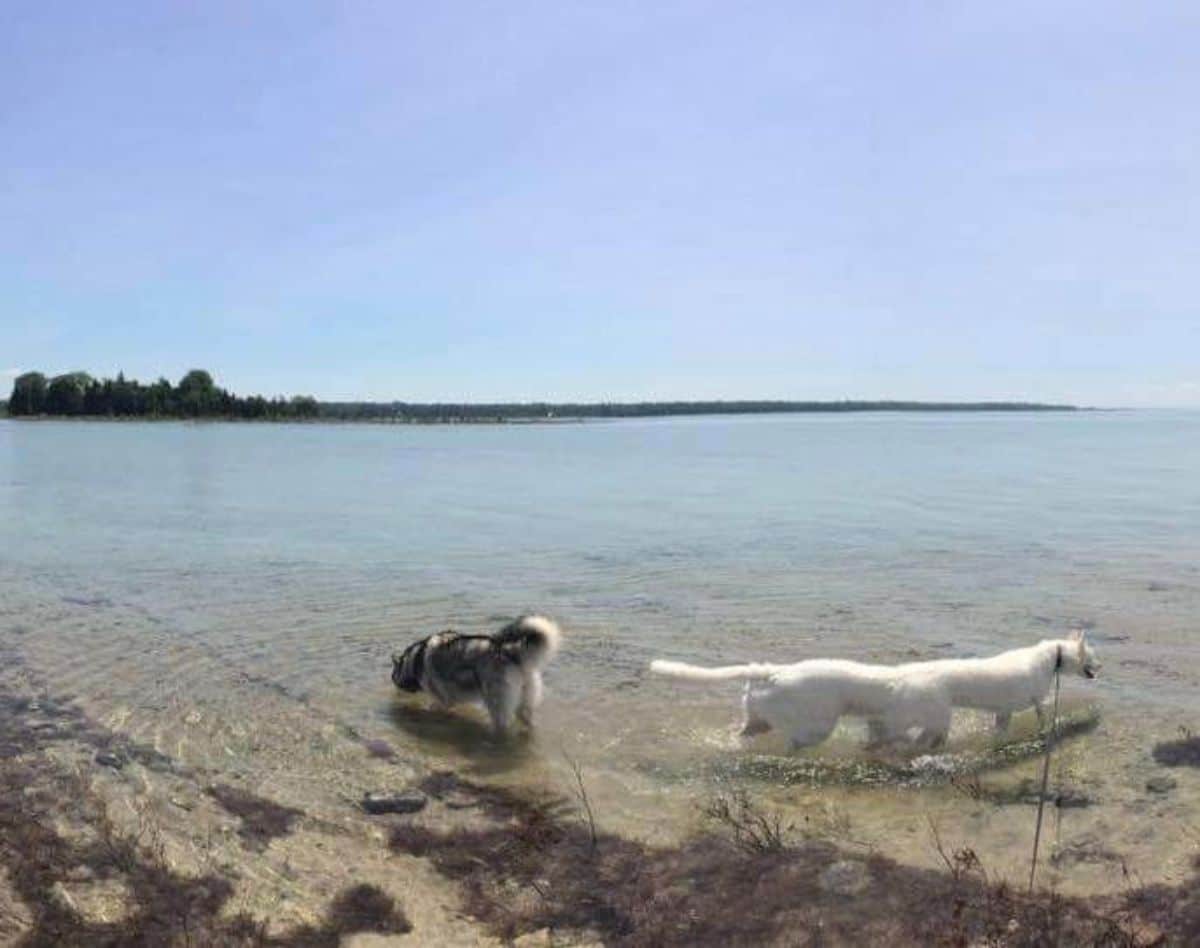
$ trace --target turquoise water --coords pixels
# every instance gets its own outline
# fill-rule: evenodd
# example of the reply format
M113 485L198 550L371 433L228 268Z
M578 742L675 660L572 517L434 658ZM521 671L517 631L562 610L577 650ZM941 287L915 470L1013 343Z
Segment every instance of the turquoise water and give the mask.
M22 625L30 650L83 698L131 704L132 727L164 727L132 699L147 688L218 699L229 680L250 677L333 720L423 754L488 771L552 771L561 747L587 758L620 818L636 823L660 805L668 775L728 759L737 690L689 688L645 677L644 666L656 655L710 662L848 655L885 661L998 651L1082 626L1091 630L1106 666L1101 682L1067 684L1067 701L1099 703L1129 769L1149 753L1150 733L1164 738L1194 710L1200 669L1200 413L1139 411L1056 414L891 414L716 417L541 425L412 427L404 426L0 422L0 570L11 623ZM458 718L442 718L396 703L387 679L389 651L441 627L483 630L527 609L548 612L567 628L567 646L550 672L537 743L511 760ZM68 613L71 632L56 629L56 616ZM848 737L835 752L855 753Z

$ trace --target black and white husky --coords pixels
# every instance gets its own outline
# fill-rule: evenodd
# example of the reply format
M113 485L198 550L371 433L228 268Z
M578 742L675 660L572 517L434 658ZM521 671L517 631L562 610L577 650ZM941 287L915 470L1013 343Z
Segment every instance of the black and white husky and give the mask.
M542 670L558 650L562 635L557 623L543 616L529 615L517 619L491 635L467 635L448 630L433 635L412 644L393 658L392 680L398 688L410 692L426 691L439 703L446 706L466 702L483 702L497 734L507 733L516 718L527 726L532 726L532 715L542 696Z

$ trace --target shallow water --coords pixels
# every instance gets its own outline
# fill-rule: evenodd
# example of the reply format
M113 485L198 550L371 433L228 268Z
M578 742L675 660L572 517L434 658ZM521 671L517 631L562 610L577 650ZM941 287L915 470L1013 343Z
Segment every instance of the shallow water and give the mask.
M1101 681L1064 683L1064 708L1077 717L1094 705L1099 722L1065 742L1051 775L1091 804L1051 812L1059 885L1080 889L1173 877L1195 854L1200 823L1200 771L1157 766L1152 747L1200 724L1195 705L1200 668L1200 413L1117 412L1065 414L788 416L646 420L573 425L405 427L188 424L0 423L0 631L36 669L112 724L192 763L248 775L291 796L362 790L344 741L368 737L492 780L568 785L566 754L581 761L596 811L607 825L661 840L694 827L705 796L727 786L748 786L798 826L925 864L937 864L931 819L947 846L972 845L987 867L1019 879L1031 840L1033 809L1017 789L1039 766L1019 745L1032 734L1031 715L1018 718L1010 749L995 750L981 718L961 716L948 757L926 762L930 779L905 779L904 763L865 761L853 724L819 750L792 756L766 738L744 750L732 738L738 688L689 685L646 677L645 664L656 655L712 662L842 656L885 661L990 653L1086 626L1106 663ZM483 630L527 609L549 612L567 628L566 648L547 676L548 695L534 738L498 747L472 712L444 714L395 695L388 679L390 650L442 627ZM1146 791L1146 779L1168 773L1178 785L1164 795ZM970 779L947 780L953 769L980 773Z

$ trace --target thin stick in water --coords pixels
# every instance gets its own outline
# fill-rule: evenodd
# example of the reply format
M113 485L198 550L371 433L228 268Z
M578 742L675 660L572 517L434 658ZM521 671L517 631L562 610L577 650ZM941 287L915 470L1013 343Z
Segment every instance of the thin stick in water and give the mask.
M1047 793L1050 763L1053 746L1057 736L1058 713L1062 658L1061 651L1057 654L1055 670L1055 692L1051 728L1045 739L1046 747L1038 803L1035 832L1029 880L1029 892L1033 890L1043 818L1044 806Z

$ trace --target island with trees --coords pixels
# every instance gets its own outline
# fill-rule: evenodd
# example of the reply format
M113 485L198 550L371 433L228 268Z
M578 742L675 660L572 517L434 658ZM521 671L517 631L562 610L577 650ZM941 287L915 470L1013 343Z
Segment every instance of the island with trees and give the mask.
M28 372L16 377L8 403L9 417L181 418L256 419L278 420L313 419L319 415L318 401L308 396L265 398L261 396L239 397L216 385L210 373L199 368L186 373L175 386L163 377L148 385L127 378L120 372L115 379L97 379L84 372L71 372L48 379L41 372Z
M41 372L27 372L16 377L6 409L12 418L66 417L75 418L265 420L274 421L359 421L405 423L491 423L719 414L828 413L851 412L932 412L1075 411L1076 406L1027 402L943 402L850 400L830 401L745 400L571 403L532 402L510 403L321 402L310 396L274 397L238 396L217 385L208 370L192 369L173 386L165 377L147 385L118 374L115 379L98 379L84 372L72 372L48 378Z

